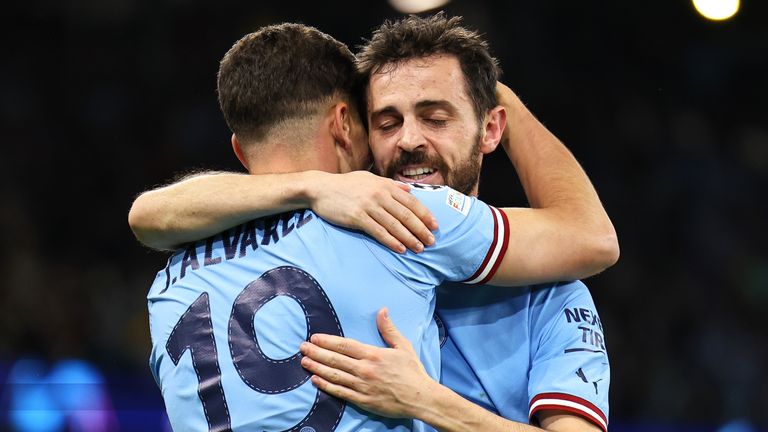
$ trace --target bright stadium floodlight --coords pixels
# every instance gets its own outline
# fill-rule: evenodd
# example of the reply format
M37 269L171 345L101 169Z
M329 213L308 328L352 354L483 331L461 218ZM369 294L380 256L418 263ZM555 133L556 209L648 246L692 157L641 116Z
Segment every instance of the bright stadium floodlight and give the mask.
M420 13L429 10L435 9L443 6L449 2L449 0L389 0L389 3L398 11L402 13Z
M710 20L716 21L720 21L728 19L734 16L738 11L740 7L740 0L692 0L695 8L702 16Z

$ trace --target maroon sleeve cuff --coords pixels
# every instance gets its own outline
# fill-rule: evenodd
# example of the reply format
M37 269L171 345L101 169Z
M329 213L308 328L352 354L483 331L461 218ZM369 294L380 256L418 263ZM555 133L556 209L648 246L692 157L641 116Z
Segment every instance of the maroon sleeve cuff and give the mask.
M494 237L485 258L480 266L474 274L469 278L463 281L463 283L472 284L485 284L492 278L499 266L507 250L509 239L509 224L508 219L505 213L489 205L494 221Z
M529 418L531 418L540 411L547 410L560 410L569 412L584 418L599 426L605 432L607 432L607 427L608 421L606 416L597 406L586 400L575 396L562 393L543 393L534 397L530 404L529 411Z

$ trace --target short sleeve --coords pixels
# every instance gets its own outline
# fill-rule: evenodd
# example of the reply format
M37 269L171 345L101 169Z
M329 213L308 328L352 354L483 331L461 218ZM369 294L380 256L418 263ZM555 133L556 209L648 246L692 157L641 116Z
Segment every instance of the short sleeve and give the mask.
M395 254L372 240L368 240L369 247L380 260L394 272L399 273L406 282L416 283L424 283L431 286L437 285L445 281L459 281L472 284L481 284L491 279L505 254L509 239L508 221L503 212L476 199L444 186L424 185L412 185L412 192L432 213L438 221L439 228L435 233L435 244L426 248L422 253L416 254L409 251L404 254Z
M566 411L585 418L607 431L608 419L608 395L610 380L610 370L603 327L588 289L582 282L564 283L554 289L535 291L531 311L531 338L532 358L529 385L529 417L534 421L538 412L552 409Z

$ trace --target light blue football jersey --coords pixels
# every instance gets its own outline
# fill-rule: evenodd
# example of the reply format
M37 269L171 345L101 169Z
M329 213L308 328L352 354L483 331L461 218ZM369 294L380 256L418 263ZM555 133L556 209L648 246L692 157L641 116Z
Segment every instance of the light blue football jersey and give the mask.
M536 422L536 413L548 409L563 410L584 417L607 431L610 372L603 328L589 291L582 282L546 284L515 289L486 286L474 287L470 293L457 284L447 283L438 288L437 303L438 326L441 330L441 382L466 398L508 419L523 423Z
M439 377L439 347L436 333L428 332L434 310L434 287L445 280L476 282L490 277L502 257L507 238L506 220L500 211L445 187L415 186L412 192L430 209L439 222L435 245L420 254L392 252L362 234L329 224L307 209L255 220L175 252L157 276L148 294L152 348L149 365L162 391L171 424L176 431L226 430L245 431L390 431L422 430L426 427L416 420L380 418L318 391L308 379L310 375L300 365L299 345L315 333L334 334L385 347L376 327L375 314L382 307L388 306L392 320L412 343L433 377Z

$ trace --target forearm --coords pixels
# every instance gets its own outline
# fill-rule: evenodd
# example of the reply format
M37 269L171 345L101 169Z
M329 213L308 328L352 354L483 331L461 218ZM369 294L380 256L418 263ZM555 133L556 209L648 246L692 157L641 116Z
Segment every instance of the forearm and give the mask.
M434 386L426 392L430 397L425 402L424 406L414 407L413 416L444 432L476 431L493 432L524 432L543 431L541 429L525 424L508 420L496 415L485 409L466 400L448 388L434 381Z
M129 214L129 223L138 240L149 247L156 249L172 249L181 244L207 237L228 228L258 217L294 209L309 207L308 184L314 181L323 173L314 171L297 173L256 175L228 173L214 173L195 176L168 186L143 193L134 202Z
M376 314L377 326L382 338L391 349L364 344L356 340L332 335L314 334L309 341L301 344L300 351L303 355L300 365L313 374L311 381L319 390L352 403L361 408L379 415L395 418L413 418L423 421L444 432L463 431L480 431L529 432L545 430L556 432L572 432L601 431L596 426L581 418L565 412L548 410L540 411L538 416L544 429L505 419L470 402L436 381L427 374L411 344L397 329L390 319L385 307Z
M507 109L507 137L502 144L516 170L531 206L544 227L542 234L550 236L552 241L544 236L537 244L543 255L564 254L565 263L560 263L565 274L574 278L586 277L615 263L618 258L619 249L615 230L591 182L573 155L547 128L543 126L511 91L502 93L501 101Z

